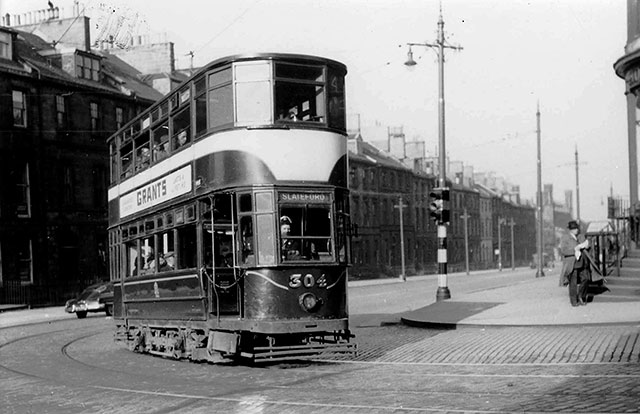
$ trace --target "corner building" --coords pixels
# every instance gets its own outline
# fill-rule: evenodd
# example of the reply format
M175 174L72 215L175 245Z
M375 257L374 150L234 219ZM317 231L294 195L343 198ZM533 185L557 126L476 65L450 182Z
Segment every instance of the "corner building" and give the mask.
M628 130L629 176L630 190L629 188L630 212L632 220L632 238L637 241L637 235L638 217L640 213L640 206L638 198L638 157L637 152L638 130L640 118L640 20L640 0L627 0L627 42L625 46L625 54L614 63L615 73L621 78L625 80L625 93L627 105L627 120Z
M162 95L138 80L137 71L115 56L90 49L89 20L85 15L61 20L54 9L48 9L41 19L26 25L13 25L9 15L3 17L3 24L0 28L0 303L14 303L34 305L59 304L92 282L107 279L107 187L109 172L107 137ZM38 36L32 34L36 25Z

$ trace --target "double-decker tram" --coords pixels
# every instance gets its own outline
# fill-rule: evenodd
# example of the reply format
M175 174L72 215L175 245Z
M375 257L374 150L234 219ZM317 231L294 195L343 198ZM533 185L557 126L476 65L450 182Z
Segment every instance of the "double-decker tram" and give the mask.
M114 285L115 340L125 342L131 350L176 358L216 362L245 358L251 361L273 361L302 358L322 354L356 352L348 324L347 293L347 270L350 250L344 79L347 67L336 61L312 56L285 54L238 55L213 61L197 72L185 83L124 126L108 140L111 160L111 184L108 191L110 272Z

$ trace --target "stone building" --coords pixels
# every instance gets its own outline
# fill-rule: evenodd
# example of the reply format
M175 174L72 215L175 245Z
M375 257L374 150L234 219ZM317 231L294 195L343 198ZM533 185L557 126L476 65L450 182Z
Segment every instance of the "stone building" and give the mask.
M141 73L117 57L91 48L88 18L80 15L66 19L59 18L56 9L47 9L21 21L6 15L0 28L0 303L58 304L92 281L108 278L106 264L106 189L109 172L106 138L130 119L162 95L140 80Z

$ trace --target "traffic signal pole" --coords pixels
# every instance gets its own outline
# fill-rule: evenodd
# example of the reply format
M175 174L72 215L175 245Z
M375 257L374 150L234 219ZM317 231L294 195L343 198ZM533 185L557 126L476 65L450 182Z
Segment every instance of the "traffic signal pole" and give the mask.
M439 123L439 171L438 186L449 194L446 182L446 158L445 135L445 110L444 87L444 23L441 10L440 12L438 26L438 39L437 43L438 49L439 94L439 103L438 107ZM436 300L439 301L450 299L451 295L448 287L447 274L447 266L448 262L447 253L447 231L448 220L441 220L439 224L437 233L438 241L438 288L436 294ZM443 207L448 209L448 199Z
M462 47L456 46L445 45L444 32L444 23L442 15L442 10L441 8L438 23L438 36L436 44L424 43L406 43L409 45L408 60L404 64L410 67L417 65L412 56L411 46L424 46L438 50L438 71L439 93L438 108L439 152L439 168L438 183L437 187L442 191L448 193L448 189L446 185L446 158L445 135L445 111L444 88L444 49L447 48L457 50L462 50ZM447 282L447 235L448 219L444 220L439 220L437 232L438 244L437 256L438 264L438 287L435 300L439 301L447 299L451 297ZM446 214L448 214L448 205L445 208Z

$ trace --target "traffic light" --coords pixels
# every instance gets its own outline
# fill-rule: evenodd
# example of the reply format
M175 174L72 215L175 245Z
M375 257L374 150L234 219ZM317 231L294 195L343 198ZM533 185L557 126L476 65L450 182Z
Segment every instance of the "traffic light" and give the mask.
M449 202L449 188L434 188L430 193L431 201L429 207L430 215L436 223L440 224L449 223L450 219Z

